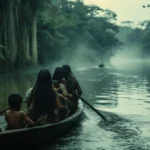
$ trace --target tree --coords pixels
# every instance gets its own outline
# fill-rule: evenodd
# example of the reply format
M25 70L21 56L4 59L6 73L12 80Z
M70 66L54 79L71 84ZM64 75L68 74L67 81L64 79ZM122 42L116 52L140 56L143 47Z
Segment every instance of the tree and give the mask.
M0 43L5 46L6 51L2 50L2 54L5 59L5 61L0 60L2 61L0 62L4 64L3 65L15 67L17 66L29 64L37 64L37 46L36 39L37 37L36 32L37 16L37 12L39 5L41 2L41 0L31 0L33 1L27 0L1 0L0 3L0 18L1 22L0 27Z

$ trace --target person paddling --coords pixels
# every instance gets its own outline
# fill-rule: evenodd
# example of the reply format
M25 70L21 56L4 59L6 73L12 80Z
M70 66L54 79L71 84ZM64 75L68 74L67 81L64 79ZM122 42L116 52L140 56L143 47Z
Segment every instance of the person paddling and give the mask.
M56 87L55 85L56 90L57 88L58 93L60 93L65 97L70 99L72 96L72 94L68 93L66 85L65 74L64 69L60 67L57 67L54 72L53 76L53 80L56 80L58 82L58 86Z
M60 67L57 67L54 72L53 77L53 81L55 81L54 85L53 83L54 87L54 88L58 94L59 98L60 98L62 103L66 108L66 110L67 108L69 112L70 110L70 113L67 115L71 114L70 105L70 101L73 95L69 93L68 93L66 85L64 70ZM57 85L56 83L57 80Z
M70 66L68 65L63 65L62 68L63 68L65 72L65 76L67 89L69 93L72 93L72 91L76 92L77 94L81 96L82 94L83 93L78 81L74 75L72 71ZM75 112L76 108L77 110L78 104L78 97L74 95L72 100L72 104Z

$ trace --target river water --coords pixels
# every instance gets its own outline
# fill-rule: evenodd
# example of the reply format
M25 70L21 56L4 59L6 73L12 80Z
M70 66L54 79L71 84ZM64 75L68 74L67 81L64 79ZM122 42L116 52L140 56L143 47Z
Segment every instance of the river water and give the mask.
M88 150L150 150L150 74L148 70L149 66L139 68L125 69L117 69L108 67L104 68L99 68L95 66L92 66L87 68L76 68L74 72L79 81L84 93L83 97L97 109L101 111L107 118L106 122L102 120L100 116L99 116L88 107L85 104L83 114L78 124L69 132L60 138L55 140L49 144L43 145L36 149L45 150ZM15 92L19 92L24 98L25 94L25 91L34 84L36 77L36 71L33 73L30 72L5 75L0 76L0 81L1 84L0 89L0 109L7 108L7 98L9 94ZM25 109L25 106L22 108Z

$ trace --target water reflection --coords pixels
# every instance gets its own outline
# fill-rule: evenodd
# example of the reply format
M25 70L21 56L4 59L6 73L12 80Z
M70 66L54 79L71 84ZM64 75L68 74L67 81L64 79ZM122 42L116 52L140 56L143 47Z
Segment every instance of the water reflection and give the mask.
M119 103L119 107L115 107L112 109L111 110L105 107L103 110L114 112L130 114L132 113L137 114L143 113L147 110L145 110L145 105L143 102L143 100L149 100L150 93L147 92L149 88L148 86L147 88L148 82L145 77L137 76L131 76L129 73L128 76L124 75L117 74L114 76L116 76L115 80L112 81L111 87L110 91L113 91L114 94L116 93L116 96ZM117 89L118 90L115 90L114 87L114 83ZM108 93L108 89L105 89L107 92ZM111 96L111 94L107 94L109 95L107 96ZM114 89L115 91L115 93L114 93Z
M107 149L122 149L149 149L150 143L149 141L150 137L150 126L149 128L150 121L149 117L150 113L150 99L149 101L150 93L150 73L148 70L141 68L141 70L118 70L115 72L106 72L105 76L102 81L99 76L95 76L96 72L91 72L94 74L95 80L93 78L89 81L90 77L84 82L85 96L97 109L104 110L103 114L106 115L109 121L107 123L100 120L100 127L108 131L113 132L113 137L110 136ZM114 139L116 145L111 145L110 138ZM123 117L118 122L118 115ZM101 146L105 149L105 145ZM87 86L90 84L91 88ZM105 136L105 140L108 138ZM114 114L118 114L117 116Z
M41 149L49 150L52 149L60 150L67 149L79 149L96 150L94 149L103 150L113 150L111 149L120 150L133 149L137 150L142 149L149 149L150 143L150 98L150 72L147 70L149 69L148 65L145 71L143 68L140 70L127 70L122 69L118 70L114 70L106 68L100 69L98 67L84 68L80 68L74 72L78 79L84 92L83 97L89 102L96 108L103 111L101 112L107 117L108 121L104 122L99 116L85 105L83 118L75 128L66 134L62 137L53 142L48 145L43 145ZM34 83L36 78L36 74L25 73L27 74L16 74L4 76L0 76L0 82L2 86L0 88L0 109L7 107L7 102L6 100L8 95L14 92L19 92L24 97L26 89L30 88Z
M18 73L14 74L7 74L0 76L0 85L1 83L0 90L0 109L4 109L4 108L8 107L7 100L8 96L13 93L20 93L23 98L24 98L26 91L29 87L33 86L34 83L36 78L36 74L27 74L21 73Z
M117 101L117 89L118 91L117 83L113 82L116 81L115 76L110 74L109 73L107 70L100 70L98 69L91 72L92 71L86 71L86 76L87 78L82 79L84 80L80 80L80 84L81 82L83 89L84 87L84 97L86 97L89 102L97 108L105 107L112 108L117 107L118 102ZM113 89L113 90L111 89L112 87ZM101 73L101 77L100 75Z

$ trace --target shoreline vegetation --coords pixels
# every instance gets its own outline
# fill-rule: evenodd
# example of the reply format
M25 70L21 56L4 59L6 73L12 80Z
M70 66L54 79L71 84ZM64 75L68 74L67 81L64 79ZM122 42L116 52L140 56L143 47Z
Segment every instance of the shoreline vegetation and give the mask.
M141 23L141 26L145 26L145 29L138 28L132 28L132 21L127 21L122 23L122 27L116 24L117 18L117 14L110 10L101 8L95 5L85 5L82 0L77 0L73 1L67 0L63 1L43 0L27 0L23 1L19 0L0 0L0 18L1 22L0 27L0 73L5 72L12 72L26 67L42 65L63 60L67 62L76 62L74 61L83 62L99 62L102 60L108 60L119 50L123 49L127 45L133 49L136 52L135 48L132 48L135 45L141 48L143 54L142 57L147 57L150 53L148 50L150 46L149 37L150 33L149 31L150 21L145 21Z

